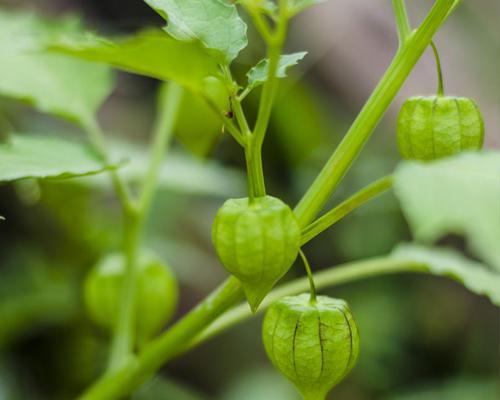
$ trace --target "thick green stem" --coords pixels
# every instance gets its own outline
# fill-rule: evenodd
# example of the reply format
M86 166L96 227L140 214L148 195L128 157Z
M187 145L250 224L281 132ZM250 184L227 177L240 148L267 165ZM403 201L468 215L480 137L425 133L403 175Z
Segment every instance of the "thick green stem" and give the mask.
M158 173L168 148L168 144L173 132L182 96L182 88L174 83L168 83L160 88L158 102L158 115L154 129L151 150L150 164L142 188L138 210L125 212L124 235L124 252L126 259L126 273L122 288L120 306L112 343L108 372L117 370L132 357L135 344L135 327L136 316L135 312L136 296L136 285L138 270L138 255L144 222L148 215L156 187Z
M99 400L118 399L131 393L145 381L150 378L161 365L175 357L185 348L184 344L189 342L205 327L232 306L243 300L244 296L241 285L237 279L231 277L202 302L173 326L163 335L145 346L142 352L135 358L130 360L119 369L102 377L99 381L80 397L81 400Z
M408 76L423 53L430 43L434 35L445 20L455 0L437 0L430 12L418 30L411 34L404 46L400 48L389 68L349 130L316 179L296 207L295 212L301 226L305 226L311 222L325 205L356 158L392 102Z
M332 209L302 230L301 245L306 243L327 229L353 211L391 188L393 183L393 179L392 176L386 176L374 182L353 195L337 206Z
M245 154L247 174L249 197L251 201L256 198L265 196L266 192L263 169L262 158L260 148L256 147L253 136L248 134L245 146Z

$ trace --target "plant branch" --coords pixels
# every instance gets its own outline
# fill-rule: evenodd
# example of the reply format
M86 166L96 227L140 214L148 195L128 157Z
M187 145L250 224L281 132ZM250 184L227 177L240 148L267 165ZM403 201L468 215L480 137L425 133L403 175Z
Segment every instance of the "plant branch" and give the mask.
M150 165L143 183L139 203L139 207L136 212L126 214L124 230L125 235L124 246L124 251L126 258L126 273L122 288L118 318L113 337L108 371L113 371L119 369L132 356L135 344L135 327L136 315L135 311L136 297L136 286L138 271L138 255L144 222L148 215L153 197L156 189L158 173L168 148L169 141L172 136L182 96L182 88L174 82L161 85L158 97L158 112L154 128L151 149Z
M241 286L235 277L228 280L164 334L146 346L141 353L118 370L103 377L81 396L79 400L108 400L117 399L131 393L154 374L160 366L230 327L253 316L247 304L242 304L228 311L228 309L244 299L244 295ZM428 272L428 268L424 265L416 262L399 260L388 257L383 257L345 264L316 273L314 278L317 290L380 275L407 272ZM284 296L297 294L307 291L310 284L308 278L304 277L283 285L269 293L262 303L257 312L261 313L274 302Z
M140 199L140 210L143 216L148 214L152 199L156 188L158 173L168 148L170 140L173 134L183 94L183 88L174 82L162 84L159 90L158 97L158 116L156 120L153 132L153 140L151 144L151 150L150 163L147 174L142 187L142 191Z
M376 276L406 272L415 272L424 273L430 271L425 265L411 261L405 261L394 259L389 256L353 262L329 268L314 274L315 289L319 290ZM207 329L202 332L186 347L184 351L194 347L234 325L252 317L254 314L249 309L247 304L240 304L240 305L226 312L210 325ZM303 277L282 285L270 292L263 301L256 313L262 313L274 302L285 296L300 294L307 291L310 286L309 281L307 277Z
M391 188L393 184L393 180L392 176L386 176L374 182L356 193L332 209L302 230L301 245L303 245L327 229L353 211Z
M392 3L396 19L396 23L398 32L400 46L404 45L411 33L411 29L409 20L406 8L405 0L392 0Z
M104 376L79 398L82 400L102 400L119 399L131 393L154 374L165 362L175 357L185 348L185 343L189 343L199 332L227 310L244 299L244 294L239 281L232 276L196 307L175 324L165 333L145 346L143 350L136 358L130 360L119 369Z
M278 88L279 80L276 75L279 65L279 61L286 37L288 26L288 19L285 6L280 6L280 17L277 24L276 31L273 35L272 39L268 41L268 52L267 57L269 61L268 74L267 80L263 85L261 101L260 101L257 118L253 132L255 136L255 145L260 148L262 146L269 122L274 101Z
M399 91L406 79L425 50L429 45L434 35L447 18L450 10L454 4L454 0L437 0L422 24L410 37L404 46L400 48L382 79L338 147L327 162L323 169L305 194L295 209L295 213L301 226L306 226L311 222L324 206L360 152Z

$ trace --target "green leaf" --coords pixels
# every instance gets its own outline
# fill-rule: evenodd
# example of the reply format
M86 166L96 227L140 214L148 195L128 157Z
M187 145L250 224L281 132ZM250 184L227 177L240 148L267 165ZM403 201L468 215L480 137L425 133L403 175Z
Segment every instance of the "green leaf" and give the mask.
M115 41L89 34L79 38L67 37L50 45L50 49L66 54L97 62L104 63L129 72L162 80L173 80L194 91L204 91L209 76L217 76L219 72L216 61L209 57L201 46L194 42L181 42L170 37L160 30L146 30L133 36L122 38Z
M247 73L248 81L248 86L247 90L251 90L265 83L268 78L269 72L269 59L263 59L254 67ZM306 56L307 52L300 52L281 56L279 61L278 68L276 72L276 77L281 78L285 78L289 68L295 65Z
M110 168L102 163L93 150L82 144L53 137L37 135L12 135L7 143L0 144L0 182L12 181L27 178L67 178L95 174Z
M52 40L62 33L76 32L80 30L78 22L73 18L64 18L54 21L37 19L34 15L0 11L0 95L26 101L41 111L49 113L75 121L83 122L93 118L96 112L113 88L113 79L109 68L55 54L45 54L40 52L40 45L48 40Z
M500 152L487 152L485 153L466 153L453 157L430 163L404 162L399 166L395 174L395 192L416 238L422 241L432 242L449 233L464 235L467 239L471 252L500 271Z
M169 23L165 29L172 37L182 41L188 41L199 40L206 48L213 50L223 64L228 64L237 57L238 53L247 46L246 25L238 14L237 7L228 0L145 0L145 2L161 15Z
M183 96L177 124L175 134L178 140L190 151L194 154L200 157L206 157L214 148L223 135L223 122L220 116L214 110L214 106L218 110L229 110L229 105L227 89L222 82L214 78L210 83L208 78L206 82L205 97L193 92L185 92ZM208 105L207 98L212 102L212 106Z
M396 247L391 256L398 259L421 263L433 274L450 278L459 282L464 285L467 289L476 294L485 296L489 298L493 304L500 307L500 274L491 271L481 264L466 258L459 253L450 249L426 247L418 245L407 244L403 244Z
M323 2L327 0L287 0L287 9L288 15L293 16L301 12L310 7Z

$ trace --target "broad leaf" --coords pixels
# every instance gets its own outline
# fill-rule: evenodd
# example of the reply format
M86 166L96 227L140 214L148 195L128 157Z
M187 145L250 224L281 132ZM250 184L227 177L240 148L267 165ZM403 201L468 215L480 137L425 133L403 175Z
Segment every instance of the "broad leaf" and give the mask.
M93 150L82 144L52 137L37 135L12 135L8 143L0 143L0 182L11 181L26 178L67 178L98 173L110 167L103 164Z
M214 51L223 64L229 64L247 44L246 31L247 27L238 14L237 7L228 0L144 0L148 4L164 18L169 22L165 29L172 37L182 41L188 41L199 40L207 48Z
M323 2L327 0L287 0L287 7L288 15L292 16L297 14L301 12L310 7Z
M57 115L75 121L84 122L92 119L100 106L109 94L113 86L113 79L109 68L55 54L44 54L40 52L39 48L42 43L64 33L80 31L78 24L74 18L60 19L56 21L40 20L31 15L0 11L0 95L22 100L30 103L41 111Z
M162 31L156 30L147 30L132 36L113 41L94 35L88 35L80 38L68 37L53 44L49 47L56 51L88 60L107 64L126 71L155 78L161 80L173 80L194 91L203 91L206 85L207 77L219 75L219 71L216 61L209 57L201 46L194 42L181 42L170 37Z
M251 90L265 83L268 78L269 74L269 60L267 59L262 60L254 67L247 73L248 81L248 89ZM298 64L298 62L304 58L307 52L300 52L281 56L279 61L278 68L276 72L276 77L281 78L285 78L288 69L293 66Z
M430 163L403 162L395 173L395 192L416 238L422 241L432 242L449 233L461 234L467 238L471 251L482 260L500 270L500 152L487 152L485 153L467 153Z
M463 256L459 253L449 249L437 248L430 248L418 245L404 244L397 247L392 253L392 257L403 260L407 260L420 263L432 273L436 275L448 277L459 282L472 292L479 295L487 296L493 304L500 307L500 274L491 271L481 264L468 259Z

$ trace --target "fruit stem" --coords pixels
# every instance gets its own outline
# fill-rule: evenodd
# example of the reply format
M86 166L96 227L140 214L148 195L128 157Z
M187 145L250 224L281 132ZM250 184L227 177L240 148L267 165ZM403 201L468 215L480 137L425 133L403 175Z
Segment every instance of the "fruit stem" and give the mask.
M442 71L441 62L438 50L434 42L435 41L431 41L431 47L432 47L436 63L437 72L438 78L438 84L437 95L440 97L444 96L444 90L443 75Z
M301 258L304 264L307 274L309 282L310 288L310 302L313 306L316 302L316 289L314 281L314 278L311 270L310 265L303 251L300 248L299 253Z

